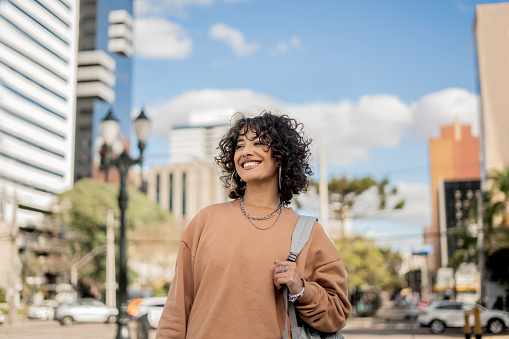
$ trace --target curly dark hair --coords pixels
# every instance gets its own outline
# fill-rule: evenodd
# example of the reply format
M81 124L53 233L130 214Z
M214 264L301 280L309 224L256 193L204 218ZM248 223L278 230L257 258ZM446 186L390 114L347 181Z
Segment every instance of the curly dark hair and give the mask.
M270 147L272 157L275 158L277 164L281 166L282 176L280 194L281 201L285 204L289 204L293 196L308 190L309 176L313 173L309 164L311 139L306 136L303 131L303 125L287 115L276 115L270 112L264 111L258 116L249 118L240 113L236 113L232 118L233 124L220 141L218 148L220 154L215 157L215 161L220 167L222 171L221 181L229 192L228 196L233 199L243 196L245 192L246 184L235 171L234 157L238 137L245 135L249 130L264 144Z

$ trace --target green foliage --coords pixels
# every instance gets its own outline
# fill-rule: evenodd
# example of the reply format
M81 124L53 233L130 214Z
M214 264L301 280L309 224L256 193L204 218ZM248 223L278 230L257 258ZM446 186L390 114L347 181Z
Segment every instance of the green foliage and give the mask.
M357 197L372 187L376 187L378 192L378 210L387 210L387 198L391 195L397 195L398 191L396 187L390 187L390 181L386 178L378 182L370 176L350 179L346 175L339 178L331 178L328 184L329 193L332 201L339 203L336 213L336 217L340 220L345 219L345 212L349 211L354 204ZM392 209L401 209L405 206L405 201L401 199ZM313 182L312 185L316 185L318 184Z
M502 170L494 170L487 177L490 189L483 193L483 201L482 205L483 219L483 226L485 241L484 245L486 260L486 265L489 277L494 280L502 283L509 284L509 272L507 263L509 259L509 224L509 168ZM454 228L450 234L458 240L458 248L452 255L449 261L449 265L455 267L464 262L475 262L478 256L477 241L477 235L469 232L466 226ZM478 216L478 208L477 204L472 204L466 212L469 217L467 224L477 224Z
M358 195L370 188L378 184L374 179L368 176L363 178L355 178L351 180L346 176L338 178L331 178L328 184L329 192L337 194L344 196L350 193L355 193L353 194Z
M57 210L53 218L60 219L64 224L67 231L79 238L82 248L89 250L106 243L106 223L108 210L113 210L117 219L119 218L118 197L119 188L118 184L111 184L91 179L82 179L70 190L58 195ZM133 187L128 187L127 229L148 228L160 225L170 220L170 214L155 203L148 200L146 196Z
M335 245L342 257L346 269L348 273L348 279L349 289L352 290L362 285L371 285L384 290L393 290L401 286L398 273L402 260L401 256L397 253L393 252L389 249L384 249L377 246L374 241L360 236L342 238L335 241Z
M74 254L78 258L98 246L106 244L107 213L109 209L114 212L115 219L119 219L120 212L118 202L119 185L91 179L82 179L74 185L72 189L59 195L54 210L57 211L52 217L56 223L61 222L66 232L66 238L70 241ZM170 222L171 216L169 212L162 209L156 203L152 202L142 193L132 187L128 187L128 206L126 212L128 234L137 230L148 232ZM98 256L80 270L80 275L92 277L97 281L104 281L105 271L105 263L104 256Z
M2 288L0 288L0 303L5 303L6 301L6 290Z

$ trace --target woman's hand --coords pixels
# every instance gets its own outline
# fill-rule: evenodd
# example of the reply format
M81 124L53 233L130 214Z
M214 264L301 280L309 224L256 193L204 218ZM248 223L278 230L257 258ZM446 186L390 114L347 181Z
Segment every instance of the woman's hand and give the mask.
M295 294L300 293L303 287L303 283L299 274L297 270L296 263L289 261L275 260L273 270L273 278L274 284L279 290L284 284L288 287L290 294Z

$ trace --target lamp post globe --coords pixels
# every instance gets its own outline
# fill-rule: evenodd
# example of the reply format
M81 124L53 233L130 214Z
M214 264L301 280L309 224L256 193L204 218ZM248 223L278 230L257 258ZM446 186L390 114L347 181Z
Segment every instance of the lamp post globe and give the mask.
M110 110L105 117L101 122L99 128L100 134L106 144L110 146L119 138L120 132L120 125L117 119L113 116L113 112L114 111Z
M139 141L145 143L150 133L151 128L151 124L149 119L148 118L145 114L144 109L142 109L140 113L136 119L134 121L134 129L136 134Z

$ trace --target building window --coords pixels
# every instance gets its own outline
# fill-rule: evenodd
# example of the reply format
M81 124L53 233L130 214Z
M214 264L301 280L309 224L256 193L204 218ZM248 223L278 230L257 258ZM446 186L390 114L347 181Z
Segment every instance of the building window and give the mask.
M78 129L79 131L80 132L91 132L92 128L92 126L90 125L81 125L81 127L80 125Z
M161 175L157 174L156 179L156 202L159 203L160 201L160 176Z
M86 138L84 138L80 140L79 145L80 143L80 148L83 149L89 149L91 144L90 141L90 139Z
M183 200L182 207L182 214L185 218L186 212L186 173L183 173L182 180L183 180L182 189L182 202Z
M169 211L172 212L173 212L173 173L170 173L169 178Z
M81 165L85 165L90 163L90 159L88 155L81 155L79 158L79 164Z

